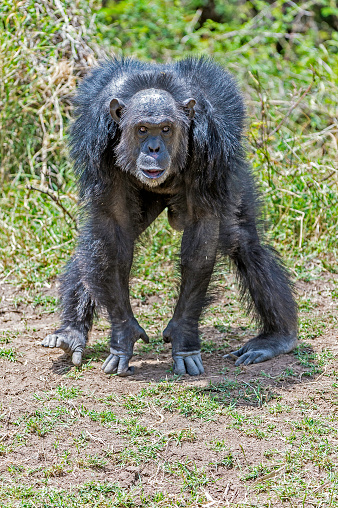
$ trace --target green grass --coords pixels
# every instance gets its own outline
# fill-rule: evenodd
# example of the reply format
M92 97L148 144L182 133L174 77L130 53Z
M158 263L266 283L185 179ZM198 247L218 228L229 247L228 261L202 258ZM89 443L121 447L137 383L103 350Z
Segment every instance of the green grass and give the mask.
M16 352L13 348L10 348L0 347L0 359L5 359L11 362L15 362L17 357Z
M190 55L208 55L235 74L248 105L247 153L263 196L263 214L268 224L267 238L282 254L294 277L309 281L337 271L338 172L336 162L337 143L338 37L330 22L338 13L330 0L303 4L312 15L299 14L300 4L282 2L215 2L222 21L201 24L197 15L204 4L198 0L185 3L168 0L110 2L104 10L99 1L60 2L44 2L2 0L0 10L0 278L26 290L13 301L14 306L31 305L39 315L56 312L57 299L44 293L67 262L76 244L76 191L66 146L71 110L68 96L97 56L97 47L149 60L166 61ZM299 299L301 320L299 330L302 343L290 357L289 365L275 375L262 369L253 379L241 377L244 370L223 364L221 381L192 386L175 377L124 392L90 392L94 363L103 361L107 353L108 326L103 320L96 323L101 336L87 348L82 369L61 366L55 387L42 385L34 394L14 397L8 407L0 400L0 459L6 466L0 471L0 508L179 507L213 506L209 492L229 475L243 493L236 497L231 489L224 497L224 506L267 508L271 506L338 507L337 428L336 416L338 376L335 350L315 347L317 339L337 326L337 282L332 280L331 309L323 316L319 303L311 294ZM139 358L165 351L161 336L163 324L174 308L178 278L175 264L182 234L171 231L164 212L144 235L136 251L130 295L140 301L135 313L152 337L149 345L138 343L135 351ZM201 322L205 330L202 346L204 356L218 355L255 330L240 306L227 266L220 265L214 278L227 298L226 303L213 302ZM25 350L19 350L15 342L21 331L0 331L0 360L7 374L25 363ZM131 473L132 483L127 487L112 479L96 479L111 470ZM41 454L41 462L33 469L20 459L22 454ZM148 492L143 468L151 467L156 481ZM93 480L71 481L79 470ZM170 449L185 452L179 460L166 453ZM196 458L196 453L211 455L202 466ZM212 328L219 337L214 344L207 335ZM307 387L306 396L291 387ZM166 486L178 486L174 494L167 493ZM47 460L43 450L51 442ZM21 405L19 410L11 407L13 401Z
M292 407L282 400L288 394L278 395L278 401L272 399L262 387L264 376L247 383L237 380L203 388L193 387L176 382L152 383L133 394L113 394L102 397L81 390L76 380L58 385L46 392L39 392L34 395L34 408L23 412L18 419L9 420L7 410L0 409L0 429L10 427L9 439L1 443L0 454L6 461L7 472L12 480L0 483L0 498L5 508L45 506L42 500L50 507L67 506L97 506L98 495L102 506L122 506L166 507L203 505L210 501L208 493L212 485L216 486L226 471L232 471L248 489L252 506L262 507L287 502L294 506L303 501L305 493L312 504L318 506L326 499L331 507L338 506L337 489L338 480L336 443L338 428L334 413L320 412L320 406L323 402L331 404L333 391L322 391L319 384L312 391L312 395L305 400L293 399ZM71 475L78 470L99 473L113 468L136 471L134 484L128 488L104 481L87 482L66 489L53 487L53 480ZM21 461L7 459L24 446L29 446L33 436L41 443L48 438L53 442L53 463L43 464L31 469ZM147 464L158 464L164 479L178 486L177 495L169 495L163 487L160 493L155 487L150 494L144 494L142 471ZM169 446L179 449L187 445L197 447L201 454L211 451L213 458L207 465L200 466L190 455L196 448L188 449L184 461L166 457L166 451ZM218 422L221 417L223 422L214 437L199 433L199 421L207 430L209 423ZM181 418L180 428L167 431L156 425L173 416ZM334 380L337 374L330 368L332 357L325 352L318 360ZM259 442L267 445L262 457L251 456L250 448ZM115 436L122 441L118 449L108 446ZM312 468L316 468L315 480L310 484L307 477ZM237 441L229 441L226 432L236 432ZM100 439L100 429L109 431L110 438ZM26 482L39 479L40 484L28 487ZM305 367L312 368L313 357L306 359ZM247 506L245 501L239 500L234 506L242 507ZM88 449L93 441L96 447L95 451ZM222 476L214 475L221 470Z
M99 42L104 49L109 42L116 51L121 44L125 54L147 59L178 58L192 53L209 55L235 73L248 102L248 154L264 197L264 213L270 228L268 236L297 276L308 277L324 269L333 272L337 270L336 218L338 213L337 170L335 165L336 141L335 113L337 105L337 83L338 46L336 33L324 22L331 2L322 2L321 29L316 32L314 26L295 38L292 44L286 38L279 53L276 48L300 11L296 4L284 10L282 1L275 4L271 21L270 7L264 2L256 6L261 12L255 25L248 2L238 10L231 2L227 8L219 4L225 23L206 22L202 27L198 21L192 26L195 12L193 3L184 6L168 0L155 0L150 4L141 0L132 3L124 0L98 12L95 26L90 7L97 11L99 3L80 2L75 6L69 1L63 3L75 42L73 50L68 40L64 40L65 17L56 7L48 11L44 3L36 10L33 1L28 1L22 9L17 2L2 1L0 12L3 27L0 31L0 52L4 57L1 69L2 96L7 98L1 109L1 168L2 173L0 247L2 252L0 268L7 280L19 281L23 285L39 285L54 278L69 257L75 242L76 194L64 137L70 116L70 106L62 98L73 91L78 79L78 60L74 57L83 43L87 52L86 66L94 60L92 45ZM165 301L175 295L175 287L166 282L172 276L175 257L181 235L171 231L163 215L147 234L136 255L132 293L140 298L160 294ZM80 31L71 24L77 15L83 20ZM166 304L156 309L160 316L166 310ZM311 85L297 107L292 107ZM40 62L41 72L36 72L36 61ZM30 38L34 39L34 45L29 44Z

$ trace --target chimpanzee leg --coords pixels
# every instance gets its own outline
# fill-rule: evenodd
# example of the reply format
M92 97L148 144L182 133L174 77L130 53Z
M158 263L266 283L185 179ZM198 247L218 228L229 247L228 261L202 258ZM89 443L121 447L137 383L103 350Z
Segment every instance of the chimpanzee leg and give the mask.
M248 297L248 306L255 316L261 328L261 332L257 337L250 339L242 348L230 354L239 357L235 365L257 363L273 358L280 354L290 352L297 344L297 308L293 296L290 281L286 270L272 248L261 244L256 229L253 217L243 215L232 222L228 219L221 222L220 229L220 246L224 253L229 255L237 269L237 273L243 297Z
M93 323L95 305L89 293L84 286L81 280L81 275L79 271L78 260L76 254L68 265L66 271L60 279L61 286L60 291L62 298L62 311L61 316L63 325L53 333L44 338L41 344L46 347L57 347L62 349L67 353L72 355L72 361L74 365L81 365L83 351L85 347L88 335Z
M200 342L198 332L198 321L203 307L206 303L206 293L213 269L216 257L219 229L219 219L209 218L200 221L185 228L182 240L181 253L181 285L179 297L173 317L163 333L164 341L172 343L172 354L174 362L174 374L183 374L196 375L204 373L200 352Z

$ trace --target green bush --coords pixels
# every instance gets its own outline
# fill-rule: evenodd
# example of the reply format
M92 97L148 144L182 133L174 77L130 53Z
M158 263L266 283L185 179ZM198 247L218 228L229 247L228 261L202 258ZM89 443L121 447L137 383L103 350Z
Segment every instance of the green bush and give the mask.
M287 257L295 270L336 270L338 187L337 182L338 51L337 10L332 0L309 1L300 5L283 1L215 2L215 20L205 19L211 0L176 1L172 0L126 0L110 2L103 9L100 2L47 0L39 2L3 0L0 9L0 174L2 180L0 223L1 270L9 279L16 274L22 282L52 278L58 271L61 259L67 258L72 247L75 229L73 219L76 197L74 192L65 135L71 114L69 98L77 83L102 53L131 55L148 60L166 61L192 54L210 56L233 73L241 86L248 106L247 137L248 156L257 175L263 195L264 209L273 242ZM159 256L168 243L167 224L162 219L161 226L166 232L162 240L141 248L140 260L144 274L150 271L148 260Z

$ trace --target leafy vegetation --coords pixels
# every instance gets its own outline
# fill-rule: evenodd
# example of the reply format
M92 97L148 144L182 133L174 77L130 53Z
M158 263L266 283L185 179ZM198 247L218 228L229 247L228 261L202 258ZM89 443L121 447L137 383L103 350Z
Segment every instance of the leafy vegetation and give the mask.
M334 28L337 13L331 1L309 1L300 5L279 0L271 4L261 1L224 3L199 1L183 2L168 0L108 2L105 8L95 1L62 2L45 0L39 3L4 0L0 8L1 97L0 120L1 177L2 181L0 222L1 269L7 280L15 278L23 284L37 283L54 277L74 246L76 201L73 179L66 147L66 134L71 112L69 97L78 81L104 52L129 55L145 59L167 60L193 54L211 56L235 74L246 97L248 106L248 154L258 178L264 199L264 212L272 239L298 275L304 275L315 269L335 271L337 199L337 99L338 35ZM141 248L138 258L138 273L148 280L147 292L151 294L155 269L157 276L167 271L169 265L163 266L163 259L172 258L173 235L163 215L151 234L153 240ZM204 19L208 12L213 14L213 19Z
M41 318L55 311L55 297L43 294L38 289L51 283L71 254L76 240L76 191L67 150L67 130L71 116L71 96L78 82L104 54L133 56L148 60L165 61L193 54L210 56L236 76L247 102L247 151L263 196L263 213L268 226L267 234L297 278L310 279L326 272L337 273L338 170L337 165L338 121L338 10L333 0L309 0L305 2L214 0L127 0L103 2L96 0L1 0L0 13L0 280L24 287L27 297L14 297L14 308L30 304ZM174 378L122 390L115 378L93 384L93 362L101 362L107 353L107 324L99 321L100 338L88 347L82 370L62 364L56 372L60 379L50 382L34 368L28 391L12 397L8 408L0 400L0 507L168 507L223 506L208 493L222 484L224 506L307 506L338 507L337 430L336 416L338 376L335 365L336 353L325 347L315 352L314 341L337 324L337 289L333 289L330 301L331 311L324 316L313 292L301 299L300 345L278 374L263 370L252 379L243 380L243 369L221 365L222 382L190 386ZM136 254L131 293L141 301L136 311L154 338L149 345L137 344L136 359L165 354L160 332L172 306L176 288L171 284L181 235L171 230L163 214L143 237ZM226 305L215 302L203 318L203 355L218 357L229 344L252 332L238 304L226 267L220 266L216 276L230 300ZM21 372L23 383L31 357L17 342L23 332L20 328L0 333L0 363L6 372ZM193 446L209 459L202 466L188 455ZM131 479L126 489L110 473L123 470ZM22 318L28 338L36 335L23 312ZM77 485L74 479L80 470L87 480ZM303 396L300 383L312 383L308 393ZM231 484L239 479L243 496ZM144 488L143 478L149 478L151 493ZM177 485L175 494L166 493L167 486ZM20 412L10 406L21 399ZM65 478L64 487L56 487L58 478ZM28 394L32 386L38 387L34 395ZM301 389L290 393L295 382ZM264 453L256 454L257 442ZM226 487L220 482L229 477Z

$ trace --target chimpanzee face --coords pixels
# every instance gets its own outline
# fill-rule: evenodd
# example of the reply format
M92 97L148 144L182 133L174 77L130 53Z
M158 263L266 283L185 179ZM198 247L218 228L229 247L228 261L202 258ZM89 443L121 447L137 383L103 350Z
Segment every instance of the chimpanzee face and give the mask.
M172 96L164 90L148 89L135 94L126 106L119 99L113 99L110 104L110 111L113 118L119 125L121 129L121 137L120 142L116 148L117 162L123 170L133 173L142 183L152 187L162 184L170 174L177 172L184 167L187 155L189 118L193 118L195 99L189 99L180 104L176 103Z

